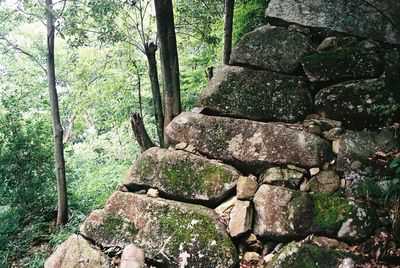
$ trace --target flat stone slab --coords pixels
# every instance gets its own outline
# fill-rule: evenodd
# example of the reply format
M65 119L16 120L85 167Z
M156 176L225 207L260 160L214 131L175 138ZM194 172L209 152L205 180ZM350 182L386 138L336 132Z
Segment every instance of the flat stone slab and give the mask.
M391 0L358 0L346 1L324 0L305 0L301 1L293 0L271 0L266 10L266 17L273 18L277 18L289 22L311 27L319 27L328 28L335 31L342 32L361 37L365 37L392 44L400 44L400 2Z
M146 258L170 267L216 267L220 268L233 267L239 262L236 250L222 223L219 222L213 210L202 206L173 201L125 192L114 192L104 209L93 211L81 226L80 231L86 237L105 247L118 246L122 248L127 245L133 243L142 249L145 253Z
M195 147L198 152L211 158L218 159L231 164L239 169L243 168L258 174L268 166L288 164L305 167L310 167L321 166L332 158L331 148L331 144L318 136L302 131L289 128L283 124L275 123L265 123L241 119L236 119L221 117L208 116L200 114L186 112L181 114L177 117L167 126L166 131L173 143L185 142Z
M267 122L271 121L292 122L303 120L307 114L311 113L313 105L312 100L307 83L301 77L285 75L267 71L251 69L233 66L224 66L222 69L218 70L201 95L198 101L198 105L216 114L239 118L244 118Z
M232 167L221 163L217 161L212 160L180 150L175 151L153 147L142 154L135 162L126 174L124 182L128 189L135 190L146 188L155 188L170 199L201 203L208 205L216 205L233 190L236 184L237 180L241 174Z
M283 28L272 28L269 26L263 26L243 36L236 46L233 50L230 59L230 65L251 66L271 71L289 74L296 71L300 64L300 58L304 55L313 51L314 50L310 39L306 36L300 33L287 30Z

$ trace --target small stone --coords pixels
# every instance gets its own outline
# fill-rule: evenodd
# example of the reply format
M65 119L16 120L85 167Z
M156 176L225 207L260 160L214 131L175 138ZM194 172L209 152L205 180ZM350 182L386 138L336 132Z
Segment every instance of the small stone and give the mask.
M362 163L359 161L355 161L353 162L352 162L350 167L353 171L354 170L358 169L362 167Z
M310 189L310 188L309 184L307 180L304 180L302 184L300 186L300 191L305 192L309 191Z
M310 134L321 135L322 131L320 126L316 124L313 124L307 127L307 132L312 133Z
M150 197L152 197L157 198L159 195L159 191L157 189L151 188L147 191L147 195Z
M187 146L184 150L190 153L195 153L196 152L196 148L191 144Z
M121 263L119 267L120 268L142 268L146 267L145 264L145 255L143 251L143 250L132 244L128 244L124 249L122 253L121 259Z
M257 242L258 240L256 235L252 233L246 238L245 243L248 244L253 244Z
M341 179L340 187L343 189L347 188L346 187L346 180L345 179Z
M323 40L317 48L317 51L321 51L328 50L330 48L335 47L333 46L337 43L336 42L337 37L333 36L332 37L328 37Z
M341 262L339 266L337 267L340 268L352 268L356 267L355 264L354 260L350 258L344 258Z
M334 140L332 143L332 151L336 154L338 154L339 153L341 141L339 140Z
M250 201L242 201L238 200L232 210L230 214L229 228L229 232L232 237L236 237L250 230L252 225L253 209L251 204Z
M338 175L333 171L331 170L326 170L328 171L323 171L311 178L309 182L310 190L313 192L321 192L333 194L339 187L340 185L340 179Z
M317 167L315 168L311 168L310 171L310 175L313 176L317 175L320 171L321 170Z
M341 127L342 123L339 121L326 118L321 118L317 120L312 120L316 123L321 126L322 130L324 131L328 131L334 128L339 127L337 128Z
M306 119L310 120L315 119L319 119L320 117L320 115L316 114L310 114L308 115L307 115Z
M230 212L234 206L237 200L237 197L236 196L232 197L224 202L216 208L214 209L215 213L219 215L225 213L230 213Z
M117 185L115 189L117 191L125 192L129 192L128 188L124 185Z
M265 263L269 263L272 259L274 256L274 254L267 254L263 259Z
M256 252L246 252L243 257L244 261L249 262L256 262L260 259L260 255Z
M337 128L332 128L331 130L327 131L323 131L322 133L324 138L330 141L334 141L340 139L340 137L343 133L343 129L339 127L335 127Z
M258 188L258 184L256 180L256 177L252 176L247 177L241 176L240 176L238 180L236 188L237 190L237 198L239 199L246 200L250 200L254 195Z
M267 184L283 186L290 188L296 189L299 187L301 180L304 176L305 170L303 169L298 168L292 165L288 165L288 167L292 169L286 169L278 167L274 167L267 170L261 175L260 179L262 183L267 183Z
M306 27L300 25L294 24L290 24L292 25L289 25L287 29L290 31L297 32L304 34L310 34L310 29Z
M176 143L175 148L177 150L184 150L188 145L188 144L184 142L181 142L177 144Z
M280 243L276 245L273 251L275 253L279 252L283 247L285 245L282 243Z
M304 174L308 173L307 172L305 169L301 168L298 167L294 165L288 164L287 167L288 169L295 170Z

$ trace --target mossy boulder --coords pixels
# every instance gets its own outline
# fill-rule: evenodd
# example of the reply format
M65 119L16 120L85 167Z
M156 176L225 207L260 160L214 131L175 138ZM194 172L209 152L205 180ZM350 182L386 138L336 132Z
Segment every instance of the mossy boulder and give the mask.
M298 166L311 167L320 166L332 158L330 143L315 135L302 131L290 128L281 123L265 123L247 120L203 115L194 113L185 112L178 116L167 126L166 131L172 143L177 143L184 142L193 146L198 152L211 158L218 159L229 163L240 170L245 170L254 174L260 174L263 169L267 166L288 164L292 164Z
M230 65L251 66L271 71L289 74L295 72L300 65L300 58L304 55L313 51L314 51L311 41L308 37L300 33L287 30L283 28L272 28L269 26L263 26L243 36L234 49L233 49L230 60Z
M340 83L323 89L318 92L315 98L315 105L317 112L323 114L329 118L341 121L344 127L351 129L360 130L365 128L374 129L390 124L398 113L400 108L400 94L397 87L389 81L382 78L375 78L377 79L356 80Z
M283 187L268 185L264 185L259 188L254 197L255 214L253 231L256 235L276 240L285 241L293 239L303 238L310 234L314 234L327 235L351 242L367 239L373 231L375 226L375 219L374 215L366 205L361 202L356 202L322 193L310 194L293 190Z
M301 59L303 68L309 80L313 82L318 82L354 80L355 79L376 77L383 72L384 65L382 60L373 52L364 50L360 48L353 47L351 48L347 48L323 52L307 56Z
M126 174L124 182L128 189L135 190L151 188L155 188L159 190L161 194L171 199L178 200L183 200L189 202L201 203L207 205L215 206L234 189L238 178L241 174L232 167L225 164L183 151L174 151L154 147L143 153L135 162Z
M122 247L132 243L138 246L145 252L146 258L169 267L233 267L238 261L236 250L222 224L217 220L216 216L212 210L202 206L149 197L132 193L115 192L110 198L104 209L92 212L81 226L80 231L86 237L105 247L117 246Z
M198 105L207 109L209 113L223 115L227 115L232 117L252 119L259 121L271 121L294 122L304 119L312 110L313 105L308 86L304 80L296 76L290 76L262 70L255 70L233 66L225 66L218 71L209 83L198 100Z
M366 1L362 0L342 1L328 0L324 1L306 0L301 1L295 0L270 0L265 13L267 18L272 19L278 19L306 26L327 28L334 31L341 32L360 37L365 37L392 44L400 44L400 2L391 0L370 0Z
M337 251L330 249L302 242L291 242L284 247L278 254L274 256L270 263L265 267L270 268L284 268L288 267L295 268L316 268L337 267L341 264L341 260L351 255L352 254Z

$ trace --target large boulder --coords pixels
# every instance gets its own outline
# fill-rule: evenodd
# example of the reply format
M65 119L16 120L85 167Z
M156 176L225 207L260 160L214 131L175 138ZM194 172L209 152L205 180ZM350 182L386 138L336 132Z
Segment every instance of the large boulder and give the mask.
M110 263L108 259L102 252L95 248L84 238L80 235L72 234L67 240L57 247L56 251L46 260L44 267L47 268L72 268L79 267L102 268L106 268L110 267Z
M342 32L361 37L365 37L392 44L400 44L400 2L391 0L358 0L346 1L324 0L306 0L302 1L292 0L271 0L266 11L266 16L270 18L282 20L306 26L328 28L335 31Z
M347 48L323 52L307 56L301 59L303 68L309 80L313 82L322 82L341 81L365 78L378 77L383 71L383 62L375 53L361 49L362 48L350 47L352 48Z
M310 39L302 34L297 32L289 31L283 28L272 28L269 26L263 26L243 36L236 46L233 50L230 59L230 64L235 65L239 65L252 66L271 71L290 74L294 72L300 66L300 58L304 55L313 51L313 48Z
M373 213L362 203L351 201L321 193L311 194L293 190L284 187L268 185L264 184L259 188L254 197L255 214L253 231L256 235L282 241L304 237L311 233L334 236L346 241L352 242L366 239L373 232L375 225L375 219Z
M197 151L209 157L222 160L231 163L236 167L258 174L269 165L277 165L290 164L307 167L321 166L327 161L331 159L331 147L330 143L315 135L303 131L292 129L282 124L276 123L265 123L246 120L220 117L208 116L200 114L185 112L176 117L167 127L166 131L172 143L184 142L195 147Z
M210 205L216 205L233 190L240 175L233 167L226 165L214 160L210 160L206 158L183 151L174 151L154 147L146 151L140 156L129 170L125 176L124 184L131 190L138 190L144 188L157 188L163 195L176 200L182 200Z
M346 128L351 129L377 128L389 123L392 118L398 111L398 105L400 98L397 88L395 88L383 78L375 78L377 79L355 80L341 83L325 88L318 92L315 98L315 103L316 109L319 113L323 114L329 118L341 121Z
M93 211L81 226L80 231L86 237L105 247L117 246L122 247L132 243L144 250L147 259L172 267L233 267L237 262L238 258L236 250L222 224L217 219L213 210L201 206L162 199L149 197L132 193L116 192L110 198L105 208L101 210Z
M271 121L294 122L305 119L303 118L312 111L313 104L312 99L308 90L308 86L303 79L296 76L290 76L272 72L260 70L256 70L233 66L225 66L219 70L211 80L203 92L198 101L198 105L204 107L211 112L232 117L245 118L261 121Z

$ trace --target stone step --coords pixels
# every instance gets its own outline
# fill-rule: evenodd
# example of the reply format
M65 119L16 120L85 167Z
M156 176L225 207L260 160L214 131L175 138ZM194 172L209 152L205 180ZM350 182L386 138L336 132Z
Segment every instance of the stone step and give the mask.
M177 117L167 126L166 131L173 143L184 142L193 146L198 152L211 158L218 159L231 164L235 167L254 174L259 174L269 166L278 165L290 164L303 167L312 167L321 166L326 162L332 159L331 144L318 136L303 131L291 129L283 124L277 123L265 123L241 119L236 119L221 117L208 116L200 114L186 112L181 114Z
M86 237L105 247L117 246L123 248L127 245L133 243L144 251L147 259L171 267L212 267L221 268L234 267L238 261L236 250L223 225L219 222L211 209L201 206L140 195L132 193L114 192L104 209L93 211L81 226L80 231Z
M237 180L241 174L232 167L221 163L215 160L212 160L180 150L174 151L155 147L148 150L141 155L131 167L125 176L124 184L131 190L137 190L145 188L155 188L159 190L161 194L169 199L179 200L204 204L210 206L215 206L233 190L236 184Z

